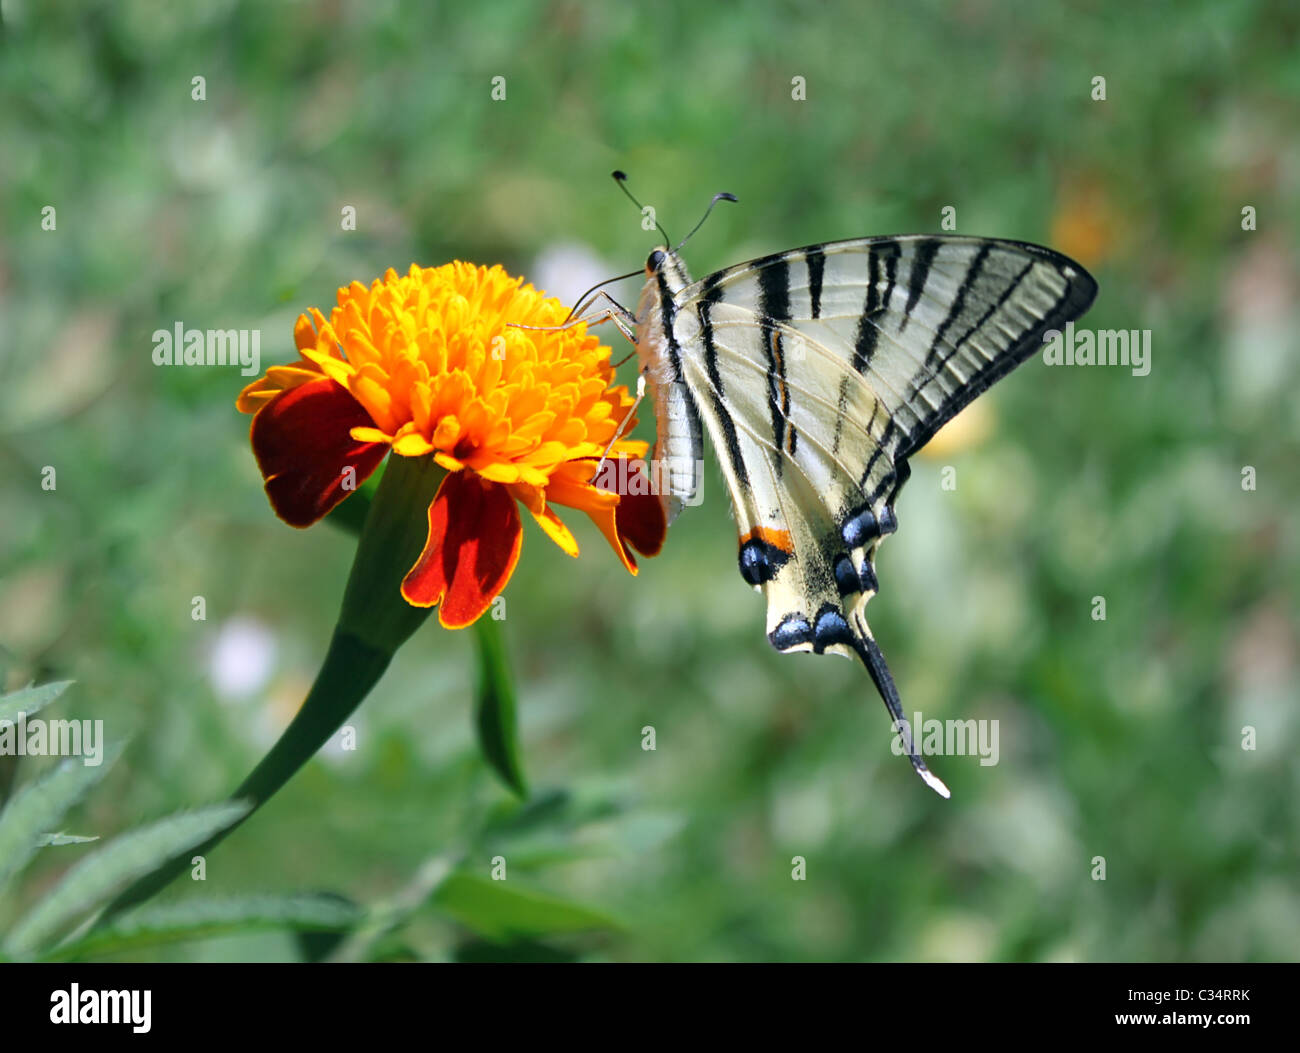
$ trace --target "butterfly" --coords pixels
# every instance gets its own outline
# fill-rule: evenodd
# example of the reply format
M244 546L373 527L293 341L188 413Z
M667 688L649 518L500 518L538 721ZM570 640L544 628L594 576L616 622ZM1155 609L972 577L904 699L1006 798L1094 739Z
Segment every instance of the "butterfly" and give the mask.
M669 523L699 492L705 430L720 461L738 528L738 567L743 580L767 597L767 639L778 652L836 653L861 660L875 683L917 774L945 799L951 793L917 753L892 675L865 619L865 606L878 589L874 557L883 538L897 530L896 499L909 474L909 458L965 405L1041 347L1044 334L1080 317L1095 299L1097 283L1077 262L1049 249L1025 242L953 235L869 237L812 245L741 263L694 281L667 236L644 262L645 281L635 314L613 301L587 321L612 320L635 345L641 368L638 396L652 399L657 434L651 461Z

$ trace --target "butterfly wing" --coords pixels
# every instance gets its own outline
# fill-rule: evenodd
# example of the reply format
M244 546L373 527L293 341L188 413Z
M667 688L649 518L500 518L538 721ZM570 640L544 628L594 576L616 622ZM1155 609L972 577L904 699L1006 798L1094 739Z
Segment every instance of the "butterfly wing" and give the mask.
M865 619L865 605L877 590L874 556L882 538L897 527L893 501L908 474L907 458L974 397L1042 346L1042 334L1082 315L1095 297L1096 283L1077 263L1049 250L1025 243L964 237L916 236L862 239L802 248L726 269L682 289L674 299L674 337L683 350L682 371L721 460L739 526L741 574L768 598L768 640L779 650L856 655L865 663L902 734L914 767L939 793L948 794L913 749L895 686Z

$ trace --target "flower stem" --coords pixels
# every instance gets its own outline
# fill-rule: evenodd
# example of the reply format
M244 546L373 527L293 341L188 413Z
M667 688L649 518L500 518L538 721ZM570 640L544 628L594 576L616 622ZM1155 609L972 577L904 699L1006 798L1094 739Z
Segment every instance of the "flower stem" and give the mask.
M273 747L230 797L251 804L249 814L201 846L174 857L137 880L108 905L99 920L103 921L151 897L190 866L193 855L205 855L275 794L317 752L357 708L383 674L395 652L427 618L431 609L409 606L400 593L401 581L424 547L428 526L428 510L445 473L429 458L404 458L393 455L373 500L362 531L344 595L341 611L323 664L299 712Z
M489 614L473 623L478 654L478 678L476 694L475 721L480 746L485 758L508 788L519 798L527 798L528 792L519 743L516 699L514 683L499 625Z

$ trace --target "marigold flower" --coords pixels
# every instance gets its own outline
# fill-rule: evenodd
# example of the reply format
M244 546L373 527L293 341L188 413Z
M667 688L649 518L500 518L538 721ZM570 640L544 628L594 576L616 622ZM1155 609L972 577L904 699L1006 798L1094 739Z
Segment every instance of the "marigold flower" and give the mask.
M576 557L579 545L554 510L555 504L578 509L590 517L630 572L637 573L629 546L647 557L658 553L666 531L662 507L646 485L619 496L592 481L601 456L634 403L625 386L611 387L610 349L582 326L545 332L506 325L557 326L566 319L564 306L496 266L482 267L457 261L434 269L413 265L405 276L389 270L368 288L357 282L340 290L329 318L314 308L294 325L300 361L272 368L242 391L236 407L254 416L249 435L272 507L290 525L306 528L329 512L377 468L389 451L400 457L431 457L447 472L428 511L428 537L423 551L403 581L402 594L412 606L437 606L444 627L461 628L478 619L505 586L519 558L523 532L517 505L521 503L562 550ZM644 457L646 443L620 439L609 451L611 461ZM641 470L631 461L614 475L625 478Z

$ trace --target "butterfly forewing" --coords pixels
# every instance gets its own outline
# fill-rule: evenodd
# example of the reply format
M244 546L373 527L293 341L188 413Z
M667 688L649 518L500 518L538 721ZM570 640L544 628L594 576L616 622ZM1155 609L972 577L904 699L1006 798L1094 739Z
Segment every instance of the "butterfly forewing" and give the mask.
M725 269L682 290L675 299L679 318L696 302L710 299L746 311L759 336L766 327L765 320L782 321L848 364L883 399L896 425L908 436L903 457L923 445L939 427L989 385L1039 348L1042 333L1084 313L1097 290L1090 276L1072 260L1039 246L1013 241L951 236L920 235L849 240L794 250ZM767 349L755 340L749 349L758 361L767 362ZM763 306L786 309L774 318Z

